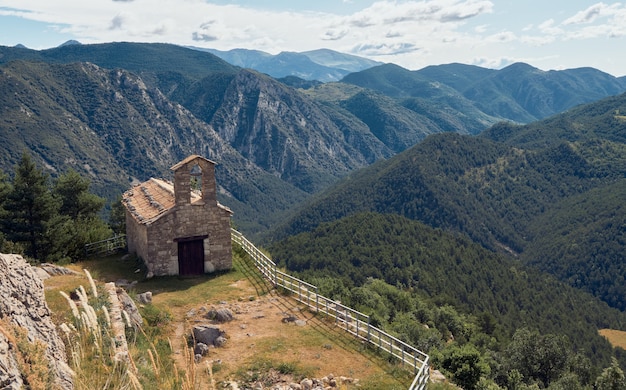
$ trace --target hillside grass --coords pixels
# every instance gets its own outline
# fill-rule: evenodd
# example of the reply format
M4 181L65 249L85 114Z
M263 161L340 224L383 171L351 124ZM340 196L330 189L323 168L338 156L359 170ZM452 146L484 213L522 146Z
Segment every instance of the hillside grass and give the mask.
M71 314L67 302L58 291L70 292L82 286L89 290L89 283L82 270L88 269L99 286L105 282L120 280L137 281L129 291L131 297L138 293L149 291L153 293L153 303L139 308L144 318L144 330L133 335L128 345L135 364L138 368L138 379L143 389L160 388L214 389L223 387L231 380L240 381L264 380L265 376L287 375L294 378L315 377L320 378L329 374L358 378L360 389L406 389L413 379L411 373L336 327L334 322L308 312L293 300L273 290L248 260L235 251L233 270L226 272L193 278L161 277L145 280L140 266L135 259L120 255L83 261L67 266L80 274L56 276L45 281L47 301L56 324L71 323ZM193 363L193 356L188 339L192 326L203 320L197 317L191 318L189 313L200 308L225 304L257 308L238 314L231 325L220 325L226 332L228 341L225 347L213 350L198 364ZM76 377L99 376L101 381L116 380L127 384L131 381L116 373L116 377L105 378L116 367L105 365L90 367L82 365ZM283 313L297 313L298 317L306 321L307 326L280 323ZM83 380L77 382L77 389L87 388L99 380L87 384ZM252 310L263 310L264 316L253 317ZM89 346L81 346L82 351Z
M606 338L610 342L613 347L618 347L626 350L626 331L617 330L611 329L599 329L599 334Z

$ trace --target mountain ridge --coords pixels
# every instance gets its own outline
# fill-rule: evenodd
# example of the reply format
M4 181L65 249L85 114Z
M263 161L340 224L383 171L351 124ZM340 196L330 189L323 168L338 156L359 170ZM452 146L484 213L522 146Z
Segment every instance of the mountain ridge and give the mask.
M353 55L342 53L328 49L322 49L300 52L281 52L275 55L258 50L238 49L232 49L227 51L190 47L196 50L205 51L213 54L234 65L244 68L250 68L277 78L289 76L294 76L308 80L318 80L323 82L338 81L347 74L381 64L380 62Z

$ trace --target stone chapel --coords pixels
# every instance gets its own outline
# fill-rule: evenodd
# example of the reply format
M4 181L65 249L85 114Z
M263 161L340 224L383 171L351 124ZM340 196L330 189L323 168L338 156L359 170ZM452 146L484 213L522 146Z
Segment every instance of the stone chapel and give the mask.
M232 268L231 232L230 227L231 210L217 202L217 189L215 177L215 162L197 155L192 155L170 168L174 174L173 183L166 180L152 178L123 193L122 201L126 209L126 220L127 242L129 253L136 253L146 265L149 275L170 275L193 276Z

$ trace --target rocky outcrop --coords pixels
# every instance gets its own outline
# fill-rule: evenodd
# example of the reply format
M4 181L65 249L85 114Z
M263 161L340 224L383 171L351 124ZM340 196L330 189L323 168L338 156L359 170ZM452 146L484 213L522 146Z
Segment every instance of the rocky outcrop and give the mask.
M14 343L11 342L11 336L6 329L0 326L0 388L5 389L21 389L23 385L23 382L15 354L12 351Z
M50 317L51 313L45 301L43 282L35 270L20 255L6 254L0 254L0 310L0 317L11 327L18 327L25 330L29 342L34 343L38 341L45 343L45 355L57 386L63 389L73 389L73 373L67 364L65 345L56 330L55 326ZM18 355L16 341L6 327L0 327L0 388L17 389L23 386L23 379L18 367Z

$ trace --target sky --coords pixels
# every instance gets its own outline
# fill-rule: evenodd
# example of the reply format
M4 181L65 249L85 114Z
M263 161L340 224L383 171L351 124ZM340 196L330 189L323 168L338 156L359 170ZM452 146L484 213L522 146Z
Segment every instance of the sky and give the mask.
M416 70L428 66L455 62L497 69L516 62L524 62L543 70L557 70L584 67L593 67L616 76L626 76L626 4L611 1L603 2L576 0L421 0L414 1L322 0L0 0L0 45L13 46L19 44L38 50L55 47L69 40L75 40L85 44L112 42L158 42L224 50L239 48L259 50L274 54L284 51L298 52L326 48Z

